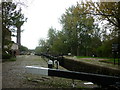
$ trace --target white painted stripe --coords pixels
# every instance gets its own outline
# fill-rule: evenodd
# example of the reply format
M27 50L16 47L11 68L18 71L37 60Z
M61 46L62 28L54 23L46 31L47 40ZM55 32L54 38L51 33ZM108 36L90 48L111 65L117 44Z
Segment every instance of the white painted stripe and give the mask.
M83 84L88 85L95 84L91 82L87 82Z
M31 66L26 66L26 72L29 73L42 75L47 75L48 77L48 68L41 67Z

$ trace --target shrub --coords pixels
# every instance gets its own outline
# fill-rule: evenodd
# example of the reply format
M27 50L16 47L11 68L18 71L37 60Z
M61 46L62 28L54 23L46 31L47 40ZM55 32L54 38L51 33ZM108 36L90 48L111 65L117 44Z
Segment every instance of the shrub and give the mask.
M10 61L16 61L16 58L13 58L13 57L8 60Z
M11 55L9 54L3 53L2 55L2 59L10 59L11 57Z

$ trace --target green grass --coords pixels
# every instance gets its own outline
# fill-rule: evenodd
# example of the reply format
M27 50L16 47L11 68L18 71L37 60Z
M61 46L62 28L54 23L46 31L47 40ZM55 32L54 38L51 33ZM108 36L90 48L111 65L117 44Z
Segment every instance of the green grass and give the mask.
M11 57L8 61L16 61L16 58L15 57Z
M104 62L104 63L111 63L114 64L114 58L110 58L110 57L90 57L90 56L76 56L77 58L96 58L96 59L105 59L105 60L100 60L100 62ZM115 59L115 63L117 64L118 63L118 59ZM90 60L86 60L86 61L90 61ZM120 59L119 62L120 62ZM108 59L106 60L106 59Z
M108 60L103 60L100 62L112 63L114 63L114 59L112 58ZM115 63L118 63L118 59L115 59ZM120 63L120 60L119 61Z
M93 58L95 57L85 56L75 56L78 58Z
M85 56L75 56L78 58L90 58L103 59L112 59L114 58L106 57L97 57Z
M16 58L14 57L9 58L11 59L3 59L2 63L3 62L7 62L12 61L16 61Z

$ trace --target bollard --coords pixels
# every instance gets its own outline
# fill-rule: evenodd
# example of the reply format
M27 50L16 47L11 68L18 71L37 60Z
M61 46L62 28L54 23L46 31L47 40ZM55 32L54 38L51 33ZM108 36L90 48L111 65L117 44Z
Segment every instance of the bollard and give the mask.
M71 56L71 53L68 53L68 56Z
M58 69L59 65L59 61L57 60L55 60L54 63L56 65L56 69Z
M48 68L52 68L53 66L53 61L52 60L48 60Z

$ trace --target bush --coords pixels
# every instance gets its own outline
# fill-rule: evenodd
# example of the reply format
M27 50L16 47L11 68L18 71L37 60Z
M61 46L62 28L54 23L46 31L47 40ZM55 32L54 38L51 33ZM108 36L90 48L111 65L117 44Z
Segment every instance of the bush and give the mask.
M10 59L11 57L11 55L9 54L3 53L2 55L2 59Z
M11 56L12 55L4 53L3 55L2 53L2 62L9 61L16 61L16 58Z
M16 61L16 58L13 58L13 57L8 60L10 61Z

